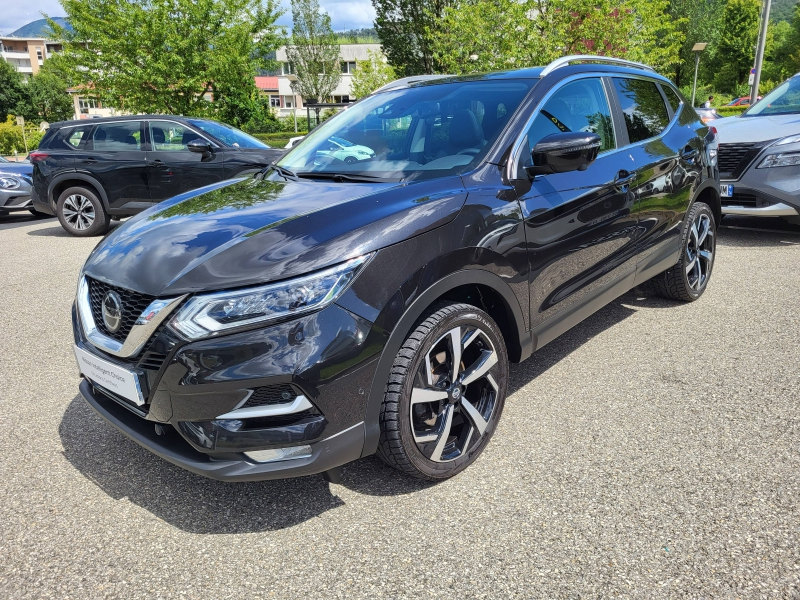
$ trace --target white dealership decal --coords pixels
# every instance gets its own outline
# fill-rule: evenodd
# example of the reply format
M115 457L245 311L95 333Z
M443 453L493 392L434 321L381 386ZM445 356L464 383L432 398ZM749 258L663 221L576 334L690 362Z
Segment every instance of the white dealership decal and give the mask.
M91 381L100 386L140 405L144 403L139 387L137 377L134 373L110 362L95 356L75 346L74 350L80 371Z

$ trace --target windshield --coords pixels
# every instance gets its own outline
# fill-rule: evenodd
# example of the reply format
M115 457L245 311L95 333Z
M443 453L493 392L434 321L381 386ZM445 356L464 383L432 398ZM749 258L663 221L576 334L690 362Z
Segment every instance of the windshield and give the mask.
M188 121L193 125L208 133L228 145L239 148L248 148L267 149L269 146L255 138L235 128L225 124L213 121L199 120L192 119Z
M366 98L316 128L299 144L278 162L279 166L306 177L323 177L335 174L396 180L431 178L464 172L477 165L486 154L536 80L474 80L469 81L427 85L381 93Z
M779 115L800 113L800 77L793 77L776 88L759 101L743 114L743 116L775 115Z

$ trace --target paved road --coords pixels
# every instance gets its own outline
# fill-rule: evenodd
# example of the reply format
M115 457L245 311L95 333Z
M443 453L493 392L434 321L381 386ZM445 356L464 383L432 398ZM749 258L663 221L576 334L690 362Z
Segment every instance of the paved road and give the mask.
M800 344L800 228L777 233L743 229L722 229L719 234L718 261L708 294L699 302L682 306L634 290L512 370L513 390L495 438L476 464L457 478L434 486L408 480L370 458L347 468L342 485L329 485L318 477L266 483L222 484L191 475L156 458L101 422L79 398L68 314L79 268L96 241L67 237L54 222L0 217L0 281L3 289L0 324L0 598L415 598L800 597L800 435L798 367Z

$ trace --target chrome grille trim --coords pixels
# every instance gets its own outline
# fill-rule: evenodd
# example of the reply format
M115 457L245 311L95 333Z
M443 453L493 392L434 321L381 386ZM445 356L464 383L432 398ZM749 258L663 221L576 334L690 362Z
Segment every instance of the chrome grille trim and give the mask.
M76 300L78 312L84 334L91 343L101 350L117 357L126 358L137 355L161 324L180 303L188 296L184 295L171 299L157 299L152 301L137 318L136 322L132 327L125 340L121 342L106 335L98 328L92 313L89 285L86 277L82 276L79 282L78 291Z

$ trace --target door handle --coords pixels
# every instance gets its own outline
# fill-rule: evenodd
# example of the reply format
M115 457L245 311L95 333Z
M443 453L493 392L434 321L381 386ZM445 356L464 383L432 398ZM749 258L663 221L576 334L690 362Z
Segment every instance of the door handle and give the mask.
M617 174L614 181L614 187L620 192L626 192L630 185L636 178L636 173L631 173L625 170L620 170Z
M157 160L148 161L146 165L156 167L160 166L164 166L164 162L159 159L155 159Z
M97 161L98 160L92 157L88 157L83 161L85 165L86 164L95 164Z
M687 145L681 152L680 156L682 160L684 160L690 163L694 161L698 154L698 150Z

